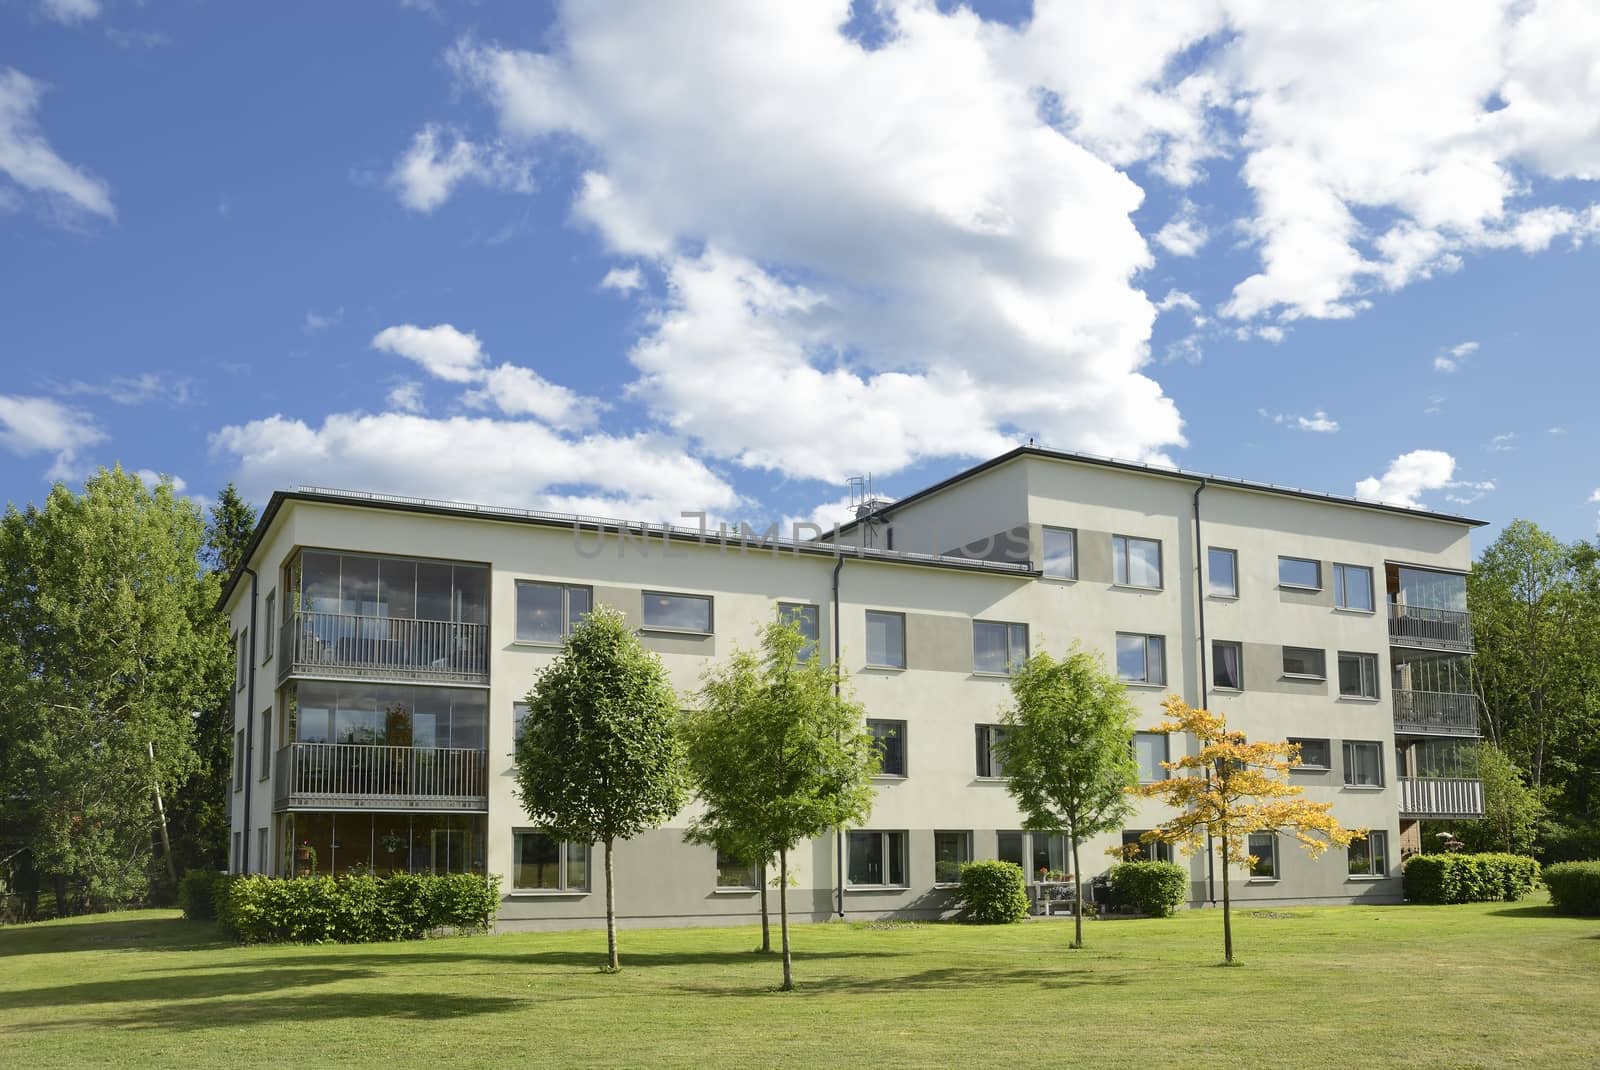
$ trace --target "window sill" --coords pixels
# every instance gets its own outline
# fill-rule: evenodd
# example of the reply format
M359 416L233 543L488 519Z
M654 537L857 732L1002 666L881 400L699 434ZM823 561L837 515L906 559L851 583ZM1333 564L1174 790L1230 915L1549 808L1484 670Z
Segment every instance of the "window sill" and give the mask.
M1376 609L1363 609L1356 607L1352 607L1334 606L1334 612L1367 617L1378 615Z
M1168 685L1164 682L1155 682L1135 680L1120 680L1127 687L1151 690L1164 690Z
M881 893L898 893L911 890L909 885L866 885L846 884L846 892Z
M1301 772L1308 773L1326 773L1331 771L1331 766L1302 764L1291 768L1289 772L1294 773Z
M904 781L909 779L907 774L885 773L880 773L872 775L871 780L878 781L897 782Z
M1351 791L1371 793L1378 793L1385 790L1385 785L1375 785L1343 784L1344 790Z
M1078 581L1079 577L1075 575L1056 575L1040 572L1040 578L1060 582L1074 583Z
M1381 703L1382 699L1377 696L1365 696L1345 695L1341 694L1336 701L1370 705Z
M1282 673L1280 679L1299 682L1309 682L1326 683L1328 678L1324 675L1320 676L1307 674L1286 673Z
M1206 596L1209 600L1236 602L1240 600L1239 594L1223 594L1212 592L1208 592Z
M541 890L526 889L520 890L514 890L506 894L510 898L547 899L572 899L584 897L592 893L586 890L563 890L559 889Z
M560 640L519 639L512 640L511 646L539 649L559 649L562 644Z
M1145 586L1141 585L1112 583L1112 589L1149 593L1154 592L1158 593L1164 591L1164 587L1160 586Z
M714 636L714 631L707 631L664 627L642 626L638 629L641 633L674 636L703 638Z
M1012 674L1007 672L975 670L970 675L975 678L997 680L1007 680L1011 679Z
M1277 589L1307 593L1320 593L1325 589L1319 586L1305 586L1293 584L1279 583Z
M932 886L936 890L959 890L962 885L958 882L943 882L935 881Z
M1009 778L1004 776L986 776L980 775L974 777L974 783L983 784L994 784L1003 785L1009 782Z
M1237 694L1242 693L1244 689L1239 687L1213 684L1211 691L1217 691Z
M1265 885L1276 884L1280 882L1280 878L1274 877L1249 877L1246 884L1259 885Z
M863 671L867 671L889 673L905 672L905 666L885 665L866 663L862 667Z
M749 896L759 894L760 888L744 887L718 887L713 890L713 895L732 896Z
M1372 874L1364 875L1352 874L1347 876L1347 882L1370 882L1390 879L1387 874Z

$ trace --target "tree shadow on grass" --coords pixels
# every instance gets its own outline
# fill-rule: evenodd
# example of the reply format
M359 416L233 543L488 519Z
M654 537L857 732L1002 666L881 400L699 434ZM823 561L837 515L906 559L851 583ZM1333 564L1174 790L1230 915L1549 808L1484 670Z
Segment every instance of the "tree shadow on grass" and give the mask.
M172 916L99 921L92 918L63 919L59 921L30 923L0 928L0 958L18 955L117 950L195 950L230 946L213 923L192 921Z
M804 962L797 956L795 964L797 994L801 996L820 996L890 994L944 990L967 989L980 985L986 988L1031 987L1040 990L1063 990L1094 986L1119 986L1131 983L1127 974L1067 969L1025 969L1003 970L945 967L908 974L867 977L832 976L819 979L807 976ZM746 997L770 990L737 986L696 984L675 986L679 991L697 995ZM773 990L780 975L775 972Z
M1535 904L1533 905L1509 906L1487 911L1487 916L1532 919L1549 919L1561 917L1549 904Z
M274 966L339 965L374 969L399 966L435 966L460 963L481 962L507 968L569 967L594 970L605 963L606 955L603 943L592 951L495 951L487 943L484 950L445 948L420 952L387 950L398 945L362 945L372 950L354 950L355 946L330 953L323 952L268 958L245 957L238 962L237 969L248 970ZM746 950L680 952L643 950L631 951L624 946L619 953L624 970L669 967L731 967L777 962L776 955L765 955ZM796 954L794 960L874 959L879 960L906 954L902 952L859 951L810 951Z
M192 1001L234 996L260 995L311 986L366 979L375 976L375 971L303 966L291 969L249 970L189 970L165 973L162 977L142 977L30 988L5 992L0 999L8 1009L40 1008L157 1000Z

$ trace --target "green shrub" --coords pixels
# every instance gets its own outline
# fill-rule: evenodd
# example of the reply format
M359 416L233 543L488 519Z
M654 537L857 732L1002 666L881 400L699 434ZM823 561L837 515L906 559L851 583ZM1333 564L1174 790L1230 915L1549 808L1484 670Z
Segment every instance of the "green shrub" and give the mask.
M1175 863L1156 861L1119 863L1111 868L1110 875L1113 898L1120 904L1132 906L1136 912L1152 916L1163 917L1171 916L1187 897L1189 878L1187 871Z
M1405 897L1413 903L1445 904L1474 902L1515 901L1530 893L1539 873L1538 863L1529 857L1501 853L1443 854L1416 855L1407 859L1403 867L1403 885Z
M1584 915L1600 915L1600 860L1594 861L1557 863L1544 868L1543 880L1549 889L1552 905L1558 913Z
M218 915L218 904L225 892L230 878L224 873L207 870L190 869L186 871L178 884L177 899L185 918L192 920L215 920Z
M498 877L487 879L471 874L374 876L357 874L337 877L307 877L288 879L252 876L232 878L218 901L218 919L229 936L243 943L286 941L308 943L337 942L347 943L376 942L423 938L435 930L488 931L499 906Z
M1025 888L1025 876L1021 867L1012 862L996 861L977 861L962 866L960 870L960 899L963 909L963 920L977 924L1002 924L1020 922L1027 917L1029 906Z

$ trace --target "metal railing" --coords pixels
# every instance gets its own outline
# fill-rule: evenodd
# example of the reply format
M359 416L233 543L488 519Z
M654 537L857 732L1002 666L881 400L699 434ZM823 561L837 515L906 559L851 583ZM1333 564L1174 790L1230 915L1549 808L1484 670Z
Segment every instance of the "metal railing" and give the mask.
M1463 778L1400 777L1400 816L1405 817L1448 818L1476 818L1484 815L1482 780Z
M312 806L333 808L389 804L435 808L485 810L487 806L487 762L484 750L457 748L423 748L352 744L330 744L295 742L282 747L276 755L274 804L278 808Z
M1402 689L1394 689L1393 694L1394 724L1397 732L1444 735L1479 736L1477 697L1473 694L1452 693Z
M1420 607L1390 602L1388 608L1390 642L1443 649L1471 650L1473 645L1470 617L1468 612L1444 609Z
M280 638L279 680L295 672L358 677L372 677L476 683L488 682L488 626L483 624L315 611L286 612Z

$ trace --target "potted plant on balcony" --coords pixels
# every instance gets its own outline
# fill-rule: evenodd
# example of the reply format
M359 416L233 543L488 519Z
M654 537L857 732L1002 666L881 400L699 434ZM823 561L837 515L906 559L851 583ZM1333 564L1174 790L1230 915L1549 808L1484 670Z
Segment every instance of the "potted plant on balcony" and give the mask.
M390 857L390 869L394 872L405 872L405 868L400 863L397 856L408 847L408 838L392 829L380 839L381 845Z
M295 849L295 876L315 876L317 863L317 851L308 841L302 841Z

